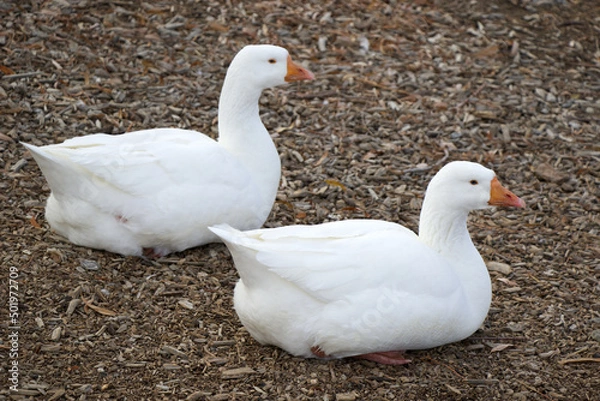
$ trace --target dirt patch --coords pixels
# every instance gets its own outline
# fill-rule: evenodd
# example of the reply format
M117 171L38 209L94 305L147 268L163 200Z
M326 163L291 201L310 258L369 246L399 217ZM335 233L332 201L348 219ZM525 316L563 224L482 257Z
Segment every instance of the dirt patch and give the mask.
M5 380L0 389L0 399L64 400L291 400L419 399L426 400L594 400L600 393L600 249L598 216L600 209L600 3L589 1L346 1L226 2L208 1L148 2L55 0L0 3L0 91L1 247L3 332L11 332L8 316L8 277L18 269L19 301L18 359L10 357L12 343L6 334L0 340L0 354L5 361L19 360L19 393L10 393ZM469 223L473 239L485 260L497 263L491 274L494 292L492 309L482 329L462 342L411 354L412 364L396 368L355 360L323 361L298 359L276 348L259 346L241 326L232 308L232 290L238 278L225 247L216 243L151 262L73 246L51 232L42 214L49 189L36 165L18 141L49 145L74 136L100 132L115 133L154 127L189 127L215 136L218 96L227 65L237 50L249 43L279 43L314 72L318 80L267 91L260 100L263 121L273 135L282 158L283 178L276 204L266 226L273 226L367 217L396 221L415 230L425 185L444 162L461 159L476 161L495 169L502 182L527 202L527 210L474 213Z

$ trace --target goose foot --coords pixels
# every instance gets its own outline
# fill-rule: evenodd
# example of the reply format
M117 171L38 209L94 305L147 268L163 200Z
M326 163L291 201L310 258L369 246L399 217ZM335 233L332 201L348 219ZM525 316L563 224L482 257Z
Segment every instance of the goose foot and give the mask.
M316 346L311 347L311 352L316 356L319 358L327 358L329 357L318 345Z
M153 248L142 248L142 253L143 257L150 259L157 259L163 256L160 252L158 252Z
M381 352L357 355L352 358L364 359L388 365L400 365L407 364L412 361L408 359L404 359L404 355L403 352L397 351L390 351L386 352Z
M407 364L412 361L404 358L403 352L399 351L388 351L386 352L381 352L358 355L351 357L357 359L363 359L368 360L387 365L400 365ZM318 345L311 347L311 351L316 357L321 358L330 358Z

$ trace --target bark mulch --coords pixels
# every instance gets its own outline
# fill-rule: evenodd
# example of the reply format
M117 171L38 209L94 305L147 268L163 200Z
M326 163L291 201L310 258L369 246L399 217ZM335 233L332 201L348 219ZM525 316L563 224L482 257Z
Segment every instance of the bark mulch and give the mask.
M0 255L2 271L0 337L0 400L518 400L600 400L600 199L600 2L580 0L461 0L236 1L8 0L0 3ZM267 227L365 217L395 221L416 230L425 185L440 166L451 160L473 160L495 169L501 181L527 202L527 209L475 212L469 221L473 240L489 265L494 294L492 308L481 330L460 343L410 353L411 365L395 367L354 360L321 361L294 357L277 348L258 345L241 326L232 308L232 290L238 277L224 245L213 244L150 261L73 246L52 232L44 218L44 204L50 191L38 168L18 141L44 145L76 136L102 132L114 134L154 127L188 127L215 137L218 95L228 63L241 46L253 43L280 44L316 74L317 80L266 91L261 100L262 119L273 136L282 159L283 180ZM10 277L18 283L18 320L11 322L8 315L15 305L8 297ZM18 360L18 392L10 392L11 365ZM18 323L18 342L8 335Z

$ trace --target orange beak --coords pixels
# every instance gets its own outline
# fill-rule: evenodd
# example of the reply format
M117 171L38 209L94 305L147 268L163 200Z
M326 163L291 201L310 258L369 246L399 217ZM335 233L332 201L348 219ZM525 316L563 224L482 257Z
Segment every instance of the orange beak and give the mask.
M497 178L495 176L491 182L490 200L489 200L488 204L492 206L497 206L514 207L521 208L525 207L525 202L510 191L501 185Z
M292 61L291 56L288 55L287 62L287 74L284 78L286 82L291 82L303 80L313 80L314 78L313 73Z

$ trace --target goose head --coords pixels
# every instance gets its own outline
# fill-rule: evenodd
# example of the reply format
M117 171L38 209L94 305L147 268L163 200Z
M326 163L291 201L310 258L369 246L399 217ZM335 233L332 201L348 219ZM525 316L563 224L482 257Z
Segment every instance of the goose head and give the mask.
M525 204L523 200L501 185L494 172L477 163L464 161L456 161L447 164L434 176L427 188L425 201L430 204L434 204L439 208L447 210L454 210L467 213L472 210L483 209L498 206L523 208Z
M289 82L314 79L314 75L308 70L293 61L287 50L281 47L270 45L248 45L238 52L232 61L227 73L228 77L243 74L244 80L244 85L253 86L261 90L284 84Z

